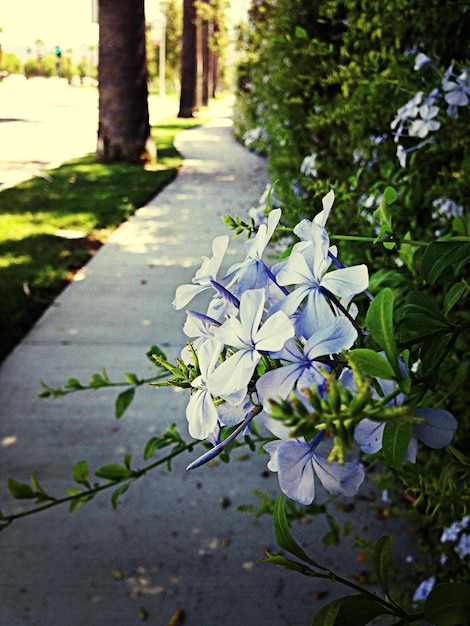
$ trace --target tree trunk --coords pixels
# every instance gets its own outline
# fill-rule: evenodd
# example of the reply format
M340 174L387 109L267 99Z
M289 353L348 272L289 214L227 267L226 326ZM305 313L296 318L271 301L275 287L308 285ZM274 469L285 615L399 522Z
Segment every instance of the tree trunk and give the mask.
M99 122L96 161L106 163L116 163L141 164L155 157L155 149L150 132L148 105L146 47L144 0L99 0L99 74Z
M178 117L185 118L193 117L196 100L197 64L196 47L197 49L196 21L197 15L194 0L184 0L183 7L183 38L182 47L180 107Z

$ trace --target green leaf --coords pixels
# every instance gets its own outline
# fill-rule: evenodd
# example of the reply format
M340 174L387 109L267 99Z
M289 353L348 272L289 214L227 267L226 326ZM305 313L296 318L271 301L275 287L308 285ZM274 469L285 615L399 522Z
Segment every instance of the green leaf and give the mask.
M389 207L397 200L398 196L397 192L391 187L386 187L379 207L374 213L375 218L376 218L381 226L378 240L384 236L392 234L392 212ZM383 244L387 249L391 249L396 246L394 242L387 242Z
M395 378L395 374L392 368L386 358L373 350L362 348L358 348L351 351L348 355L348 360L356 364L362 373L369 376L376 377L388 380L392 380Z
M396 345L393 319L394 295L390 288L385 288L374 298L369 307L366 317L366 325L374 340L385 353L398 379L402 378L402 373L399 365Z
M156 436L151 438L146 442L143 453L143 457L145 461L146 461L153 457L157 451L172 443L166 437L162 435L163 436Z
M444 270L453 265L458 266L454 269L461 269L463 265L470 262L470 243L457 241L451 242L442 242L437 241L430 244L426 249L423 255L421 266L421 274L425 280L431 284L434 284Z
M68 389L73 389L77 390L84 389L84 387L77 378L69 378L65 386Z
M280 547L302 560L321 569L325 569L313 561L296 542L291 535L290 531L284 506L284 495L282 494L278 496L274 505L273 512L274 528L276 540L279 546Z
M133 400L135 395L135 387L130 387L132 388L127 389L119 394L116 399L115 408L115 414L116 418L121 418Z
M151 361L154 366L155 364L155 356L161 357L164 360L166 360L166 353L157 346L153 345L149 348L149 349L146 354L147 358Z
M106 479L112 481L118 481L127 479L132 477L132 471L128 468L122 465L116 464L110 464L101 467L96 470L95 474L97 477Z
M10 477L7 482L8 489L13 497L17 499L33 499L36 497L36 493L29 484L20 482Z
M117 488L117 489L113 491L111 498L112 509L117 509L119 497L125 493L128 489L130 485L130 483L125 483L121 485Z
M93 494L87 494L82 497L78 497L71 501L69 508L69 514L73 513L76 509L85 504L89 501L93 499ZM80 489L71 488L66 491L73 496L78 495L82 493Z
M139 379L135 373L125 373L125 375L124 375L127 382L131 385L138 385L140 381L139 380Z
M463 583L440 583L435 586L427 598L424 605L424 618L435 626L462 626L470 623L470 585Z
M299 26L296 26L295 29L295 37L298 39L308 39L308 35L306 30L303 28Z
M453 341L452 335L441 331L441 333L433 336L423 342L421 352L421 368L423 373L432 373L437 374L438 370L435 366L441 362L449 352L449 348Z
M342 597L334 600L322 606L322 607L315 615L311 623L311 626L335 626L336 618L340 610L342 605L349 597Z
M90 487L89 480L89 473L88 464L86 460L78 461L73 468L72 472L72 476L74 481L87 487Z
M393 614L382 605L371 598L359 595L351 595L342 602L338 613L334 623L335 626L365 626L374 619L380 615Z
M92 388L99 388L107 385L107 383L105 379L99 374L94 373L91 377L89 385Z
M37 479L34 475L31 475L31 484L33 488L37 495L38 494L47 495L44 489L42 488Z
M467 289L465 284L462 282L453 285L446 294L444 300L444 315L448 315L450 311L459 301L465 293Z
M386 535L380 538L377 542L372 555L372 560L377 578L380 586L385 595L389 596L389 579L388 579L390 568L390 562L391 550L395 541L395 537Z
M405 457L413 432L413 424L406 423L396 424L398 423L386 422L383 434L382 447L384 456L388 463L393 467L397 469L401 467Z
M297 562L287 558L281 555L276 554L272 554L267 552L267 558L259 560L260 562L267 563L271 563L277 566L291 571L295 571L303 575L312 576L312 570L307 566L301 563Z
M448 446L447 449L451 454L455 456L462 465L470 466L470 456L467 456L462 453L458 450L452 446Z

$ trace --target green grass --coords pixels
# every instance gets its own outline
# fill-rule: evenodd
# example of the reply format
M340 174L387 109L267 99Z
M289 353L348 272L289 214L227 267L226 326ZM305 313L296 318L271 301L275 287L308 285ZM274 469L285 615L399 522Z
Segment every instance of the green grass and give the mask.
M201 119L181 119L173 117L161 122L152 129L158 152L157 163L144 169L138 166L105 165L95 163L93 154L72 160L49 172L51 179L35 178L0 193L0 363L17 344L72 277L74 272L85 264L115 228L153 197L175 177L182 160L173 143L175 135L181 130L201 124Z

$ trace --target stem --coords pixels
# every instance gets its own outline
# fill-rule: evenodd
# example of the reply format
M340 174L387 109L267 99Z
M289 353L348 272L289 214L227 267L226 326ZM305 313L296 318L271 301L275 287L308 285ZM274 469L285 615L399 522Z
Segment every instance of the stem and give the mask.
M20 518L29 516L56 506L69 502L86 498L90 499L100 492L115 487L120 484L133 481L145 475L150 471L161 465L170 461L183 452L192 450L194 446L201 442L193 441L175 449L169 454L141 469L132 472L132 476L112 481L77 494L61 498L54 499L46 504L15 514L4 516L0 519L0 523L7 525Z
M386 600L352 582L337 575L329 569L326 573L322 574L316 572L310 568L313 577L327 579L333 582L337 582L356 591L372 600L387 609L387 612L393 615L397 615L398 611L402 619L396 624L407 624L408 615L401 609L390 603ZM413 621L416 621L417 617L413 616Z
M415 246L420 247L427 247L429 244L425 242L409 239L399 240L391 236L387 236L379 238L375 237L370 237L350 235L330 235L330 239L349 241L365 242L374 243L387 243L387 242L399 244L406 244Z

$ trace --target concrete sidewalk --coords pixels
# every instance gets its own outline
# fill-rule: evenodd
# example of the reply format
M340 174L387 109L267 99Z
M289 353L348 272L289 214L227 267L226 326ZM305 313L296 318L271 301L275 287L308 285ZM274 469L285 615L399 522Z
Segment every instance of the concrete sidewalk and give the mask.
M204 254L209 256L213 237L227 232L220 216L236 212L242 216L256 203L267 183L265 161L236 144L231 133L230 109L218 103L210 108L211 120L206 126L179 134L178 146L186 160L178 179L121 226L57 300L0 369L0 435L2 507L5 513L27 507L5 495L7 476L28 482L32 472L49 492L61 497L72 484L71 469L77 461L88 459L91 472L103 464L122 462L125 453L134 454L134 466L141 466L144 443L174 420L186 437L185 395L166 389L142 388L122 420L114 418L115 391L80 392L60 399L39 400L40 379L55 387L73 376L84 382L104 367L112 380L122 380L125 371L147 376L152 372L144 353L153 343L163 348L171 359L178 355L185 341L182 328L186 313L173 310L171 304L177 285L190 281ZM0 534L0 626L34 625L41 626L129 626L140 624L146 614L148 624L166 626L176 611L185 611L185 626L299 626L308 624L321 603L316 597L326 584L258 562L266 548L276 550L270 517L255 523L254 518L235 510L237 506L257 501L251 491L256 488L278 495L277 477L266 471L266 457L252 455L187 473L184 468L198 452L176 459L171 474L160 468L131 487L113 511L107 492L70 515L65 505L18 521ZM361 567L350 545L328 550L319 542L326 529L323 519L315 518L311 524L296 524L294 532L319 559L347 576L357 574ZM243 240L236 239L230 244L228 262L241 261ZM345 591L339 588L324 599L329 600ZM368 517L369 528L378 523Z

